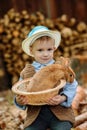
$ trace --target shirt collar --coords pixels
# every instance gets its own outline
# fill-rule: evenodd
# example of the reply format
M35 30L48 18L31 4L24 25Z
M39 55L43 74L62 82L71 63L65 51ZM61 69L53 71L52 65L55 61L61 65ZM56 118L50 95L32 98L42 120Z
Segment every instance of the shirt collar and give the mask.
M34 61L32 64L34 67L36 72L45 66L47 66L52 64L56 61L53 59L46 64L42 64L38 62Z

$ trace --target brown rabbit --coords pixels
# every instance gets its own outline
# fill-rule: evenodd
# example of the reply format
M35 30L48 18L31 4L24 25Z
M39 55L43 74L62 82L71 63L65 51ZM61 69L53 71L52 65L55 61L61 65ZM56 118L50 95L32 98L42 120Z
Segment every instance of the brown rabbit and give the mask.
M55 63L57 64L53 64L45 67L40 70L36 73L35 73L28 86L27 91L32 92L41 91L53 88L57 86L60 82L61 79L64 79L68 82L72 83L74 79L75 75L72 69L67 65L66 66L64 62L60 64L57 62ZM61 59L60 60L61 62Z

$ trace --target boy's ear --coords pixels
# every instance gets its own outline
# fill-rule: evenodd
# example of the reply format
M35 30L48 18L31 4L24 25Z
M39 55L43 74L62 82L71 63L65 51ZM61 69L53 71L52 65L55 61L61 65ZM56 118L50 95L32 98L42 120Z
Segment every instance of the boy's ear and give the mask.
M56 49L56 47L54 47L54 52Z
M32 53L32 47L30 45L29 50L30 48L30 52L32 55L33 51Z

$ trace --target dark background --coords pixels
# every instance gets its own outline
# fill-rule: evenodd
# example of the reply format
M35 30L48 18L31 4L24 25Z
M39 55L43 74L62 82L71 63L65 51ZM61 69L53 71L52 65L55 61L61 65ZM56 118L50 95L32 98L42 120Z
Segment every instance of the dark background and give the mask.
M17 11L20 12L25 9L26 10L30 13L33 13L37 11L40 11L45 14L46 17L53 18L53 19L58 17L62 15L62 14L66 14L70 17L75 17L78 21L82 21L87 22L87 0L0 0L0 17L4 17L3 16L9 9L13 8Z

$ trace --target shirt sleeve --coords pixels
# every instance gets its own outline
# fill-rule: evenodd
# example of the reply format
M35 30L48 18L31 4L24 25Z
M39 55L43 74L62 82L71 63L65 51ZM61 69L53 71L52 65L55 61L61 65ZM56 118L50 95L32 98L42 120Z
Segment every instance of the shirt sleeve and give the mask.
M16 98L15 96L14 98L14 102L15 106L16 106L21 109L24 110L26 110L27 106L25 105L21 105L17 103ZM19 81L23 80L21 76L19 79Z
M61 102L61 106L68 107L70 107L72 103L73 99L74 98L76 94L76 90L78 85L78 82L74 79L73 83L66 83L66 84L63 89L64 90L60 93L61 95L64 94L67 98L67 100L62 103Z
M14 97L14 104L19 108L23 110L26 110L27 106L25 105L19 105L16 100L16 97Z

